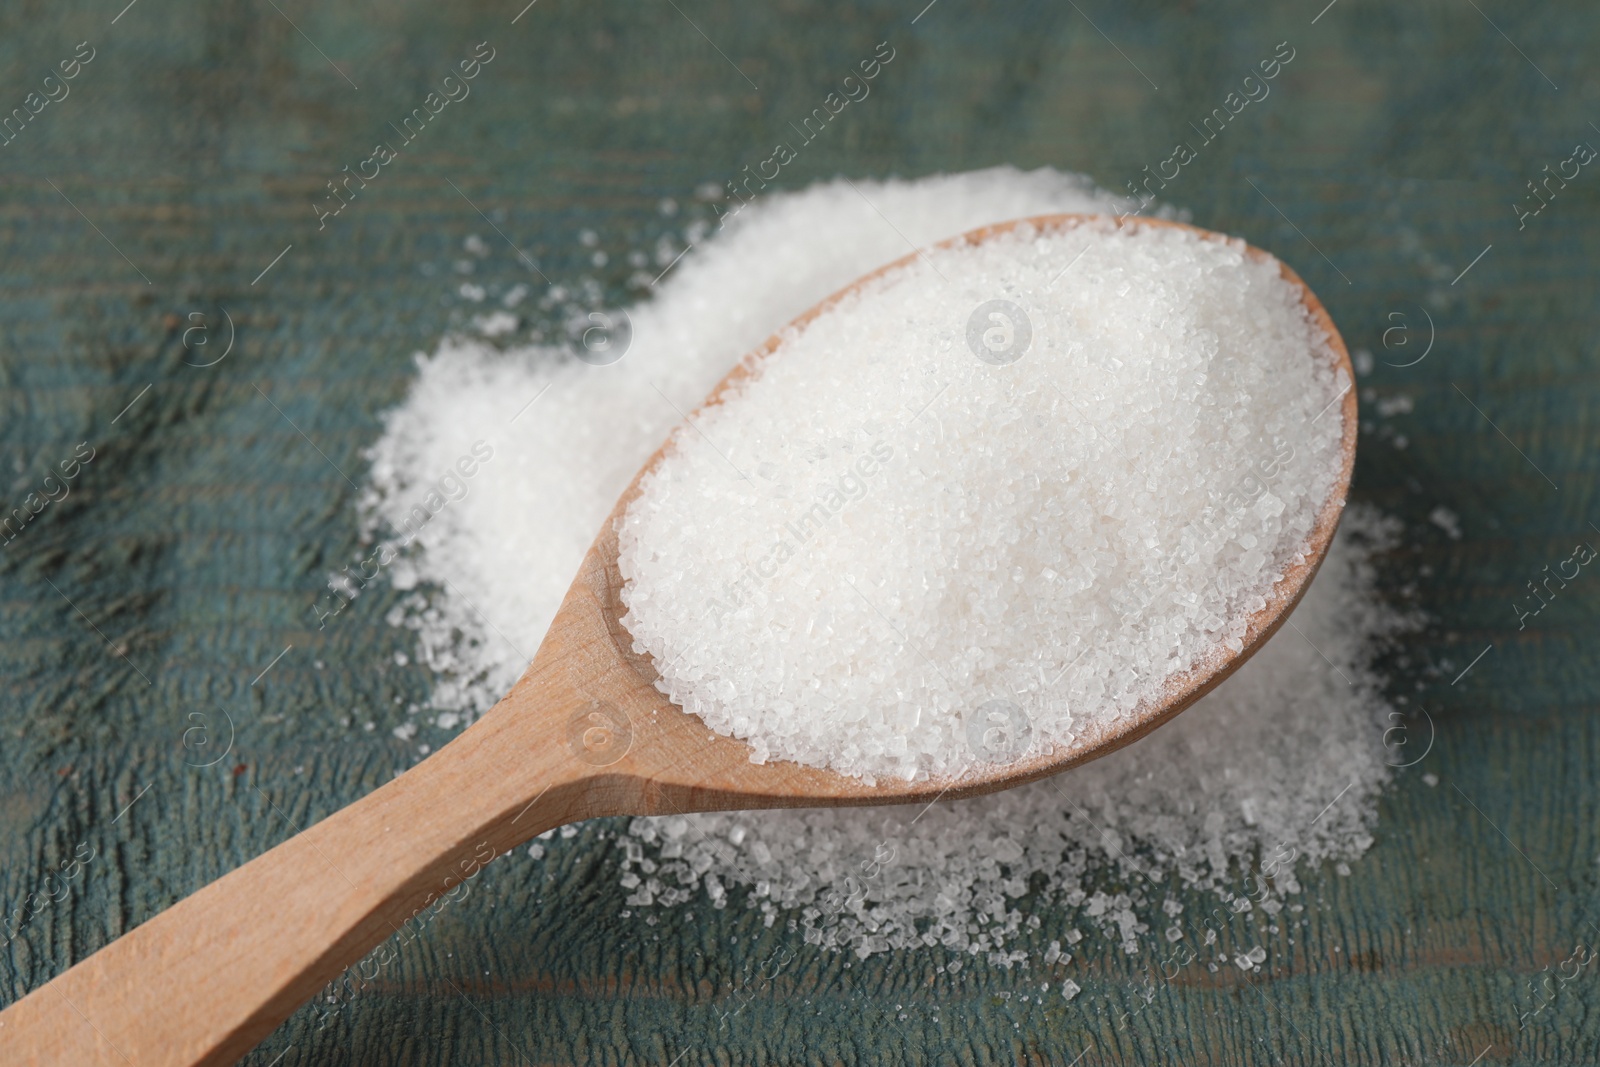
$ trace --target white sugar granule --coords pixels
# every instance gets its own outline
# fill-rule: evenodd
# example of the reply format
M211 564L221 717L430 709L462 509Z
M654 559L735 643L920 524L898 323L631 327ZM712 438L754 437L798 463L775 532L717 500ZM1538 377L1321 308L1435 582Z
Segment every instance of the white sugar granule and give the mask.
M1340 417L1319 418L1344 389L1325 336L1275 262L1247 257L1243 246L1168 227L1120 228L1104 218L1065 230L1018 229L975 246L961 244L916 258L786 337L747 380L676 433L620 524L623 624L656 664L663 693L718 731L749 740L753 761L794 760L854 775L923 778L1047 752L1088 728L1092 737L1162 695L1167 677L1241 650L1246 625L1302 551L1340 468ZM972 720L997 713L1003 745ZM978 334L1012 347L1000 365Z
M1367 847L1378 792L1388 776L1382 740L1387 711L1369 664L1373 649L1405 621L1378 598L1355 532L1378 529L1373 517L1351 508L1343 532L1294 620L1354 685L1350 685L1288 627L1210 697L1135 746L1055 779L1008 793L919 810L847 809L636 820L618 855L635 906L737 901L806 926L808 939L865 953L895 945L925 945L935 915L946 928L931 941L997 953L1024 920L1018 895L1036 875L1079 911L1076 925L1124 938L1187 920L1161 914L1158 889L1130 887L1114 867L1128 861L1159 877L1170 872L1208 887L1286 845L1306 860L1356 856ZM828 183L755 203L683 258L647 301L629 309L634 337L624 360L591 367L556 346L500 350L480 340L452 336L418 362L420 376L371 452L371 486L362 503L368 536L410 542L388 577L411 594L389 620L417 632L419 657L436 675L427 719L456 730L508 691L537 647L594 533L640 465L703 397L738 358L815 301L909 250L904 238L924 245L1000 218L1113 209L1115 202L1073 175L1000 169L910 181ZM401 535L406 519L480 438L495 454L413 538ZM1059 932L1068 958L1082 937L1071 929Z

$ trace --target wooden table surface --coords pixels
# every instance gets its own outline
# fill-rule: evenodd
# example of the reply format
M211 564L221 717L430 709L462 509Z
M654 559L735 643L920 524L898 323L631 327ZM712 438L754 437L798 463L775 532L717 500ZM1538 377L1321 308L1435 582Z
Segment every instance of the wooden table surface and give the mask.
M1415 408L1365 427L1353 494L1406 520L1406 543L1383 561L1386 587L1414 586L1433 619L1390 662L1393 692L1412 694L1434 713L1433 750L1382 801L1375 846L1342 877L1328 868L1301 871L1311 925L1258 976L1232 970L1166 983L1141 1005L1158 932L1144 953L1092 939L1080 947L1082 995L1021 1003L1038 971L971 965L958 977L934 973L937 959L889 953L863 962L809 948L752 911L664 911L657 927L621 917L614 822L587 824L542 859L497 861L326 1026L303 1010L245 1062L267 1064L1561 1064L1600 1063L1600 968L1585 968L1539 1012L1530 985L1597 940L1596 576L1587 572L1521 629L1514 613L1525 584L1587 539L1600 543L1594 495L1600 174L1585 166L1533 216L1528 181L1600 140L1600 13L1591 3L1508 1L15 3L0 10L0 109L25 108L30 119L0 148L0 467L8 512L83 442L94 456L0 553L0 1004L392 775L413 757L389 732L429 679L417 665L394 666L410 635L383 622L394 591L361 597L351 617L319 633L309 606L325 573L354 555L362 451L460 305L449 277L468 233L491 234L477 208L560 281L591 271L584 230L613 254L599 272L617 301L629 300L627 252L682 224L657 211L722 183L887 39L897 55L867 100L785 169L785 188L842 173L920 175L1010 162L1085 171L1117 189L1198 121L1283 41L1295 50L1270 97L1240 116L1167 191L1196 221L1243 236L1289 260L1323 298L1351 345L1379 356L1365 400L1410 397ZM470 98L452 106L338 218L319 231L312 203L483 41L495 50ZM232 747L225 761L196 768L184 732L231 709ZM183 334L199 321L220 341L227 308L237 343L211 368ZM516 258L497 246L475 279L527 277ZM771 985L751 985L749 970L777 950L796 961ZM1064 921L1052 905L1029 903L1046 920L1022 945L1038 953ZM1427 517L1439 505L1460 516L1454 541ZM70 91L45 78L77 55Z

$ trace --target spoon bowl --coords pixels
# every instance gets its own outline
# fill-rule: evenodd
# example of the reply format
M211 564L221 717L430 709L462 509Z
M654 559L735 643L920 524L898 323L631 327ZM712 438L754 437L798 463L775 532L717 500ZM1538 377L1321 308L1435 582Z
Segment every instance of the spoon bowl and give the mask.
M607 815L665 815L714 810L932 802L998 791L1062 771L1130 743L1193 704L1242 665L1287 619L1325 558L1345 502L1354 459L1358 414L1348 353L1324 307L1291 269L1277 263L1327 340L1346 389L1339 399L1342 465L1297 564L1289 567L1265 606L1249 618L1241 652L1215 655L1166 680L1161 696L1099 731L1087 731L1051 751L1011 763L978 765L957 776L871 782L789 762L752 763L744 741L712 732L703 721L666 701L649 658L634 652L623 618L616 526L666 446L648 460L603 524L530 667L507 696L456 739L416 767L166 910L0 1012L0 1061L27 1063L231 1064L345 969L495 859L536 835L569 822ZM1053 214L974 230L940 245L978 244L1027 224L1045 232L1077 226L1090 216ZM782 342L778 333L739 363L705 401L716 405L729 388L754 374ZM803 326L877 277L910 263L916 252L853 283L796 319L790 329ZM1123 226L1184 228L1209 240L1235 240L1167 220L1134 220ZM265 819L286 807L260 788L249 800ZM1246 255L1278 262L1246 244Z

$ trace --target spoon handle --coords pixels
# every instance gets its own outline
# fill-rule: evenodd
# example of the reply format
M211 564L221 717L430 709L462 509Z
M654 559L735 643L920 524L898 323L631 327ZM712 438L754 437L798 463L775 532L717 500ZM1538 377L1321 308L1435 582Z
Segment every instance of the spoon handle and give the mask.
M547 829L609 811L608 789L591 789L603 774L605 758L574 751L569 736L603 742L604 719L586 725L584 695L544 683L531 673L495 708L431 758L167 909L0 1012L0 1063L186 1067L233 1064L329 982L446 894L456 894L490 860ZM257 788L256 817L303 826L313 818L288 789ZM392 967L380 953L364 969Z

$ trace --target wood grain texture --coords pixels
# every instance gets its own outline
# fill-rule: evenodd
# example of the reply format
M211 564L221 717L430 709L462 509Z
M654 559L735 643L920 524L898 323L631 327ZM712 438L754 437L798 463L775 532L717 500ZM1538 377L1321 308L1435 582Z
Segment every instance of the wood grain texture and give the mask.
M1375 354L1353 495L1407 521L1405 544L1382 564L1389 589L1412 587L1436 622L1391 656L1392 688L1429 708L1438 727L1434 748L1382 801L1373 849L1350 870L1303 870L1305 924L1273 935L1242 919L1238 938L1271 937L1268 974L1208 974L1170 986L1121 1028L1163 943L1155 930L1135 958L1091 937L1070 970L973 964L953 978L916 953L857 961L814 950L752 910L684 905L646 926L616 882L612 819L489 865L461 898L406 925L333 1000L301 1011L246 1059L256 1067L325 1064L990 1064L1130 1063L1569 1064L1595 1060L1600 987L1581 979L1520 1030L1529 980L1596 935L1595 594L1578 584L1519 630L1511 605L1542 566L1566 557L1595 517L1595 277L1600 205L1578 180L1520 231L1510 204L1588 128L1581 106L1600 23L1588 5L1482 6L1517 49L1471 9L1341 0L1311 26L1320 4L1080 5L1124 56L1068 5L937 4L926 15L891 5L685 6L685 11L762 89L758 95L671 7L542 0L512 28L517 5L284 6L287 14L362 86L356 92L271 8L140 4L124 14L79 2L0 12L0 52L11 107L80 39L100 50L71 93L0 154L0 428L8 508L80 440L98 449L69 498L40 515L0 556L0 906L13 915L33 895L59 890L0 945L0 1002L10 1002L187 894L378 787L414 758L389 732L428 691L408 634L382 622L400 595L375 591L322 631L310 611L327 572L358 556L351 508L380 412L404 393L411 357L449 325L462 238L495 235L443 180L448 176L558 281L593 273L619 301L631 299L624 254L668 229L656 203L735 175L881 39L900 50L867 99L782 174L785 189L835 175L910 175L1008 162L1086 170L1111 189L1142 175L1282 39L1298 58L1165 192L1205 226L1243 235L1301 270L1356 348ZM501 52L449 123L320 235L308 203L447 67L485 38ZM187 366L172 318L222 305L242 326L233 356L209 371ZM1043 925L1023 939L1036 958L1072 918L1030 896ZM798 953L780 981L750 995L749 970L782 947ZM502 283L533 277L502 247L473 276ZM194 714L209 715L218 764L182 745ZM1432 354L1383 346L1397 312L1417 344L1436 326ZM1069 975L1085 986L1076 1001L1019 999ZM45 181L49 178L156 284L145 282ZM577 234L598 231L612 264L596 271ZM1427 519L1440 504L1460 515L1460 541ZM1382 418L1375 405L1404 397L1415 409ZM291 241L296 248L254 287L249 282Z

